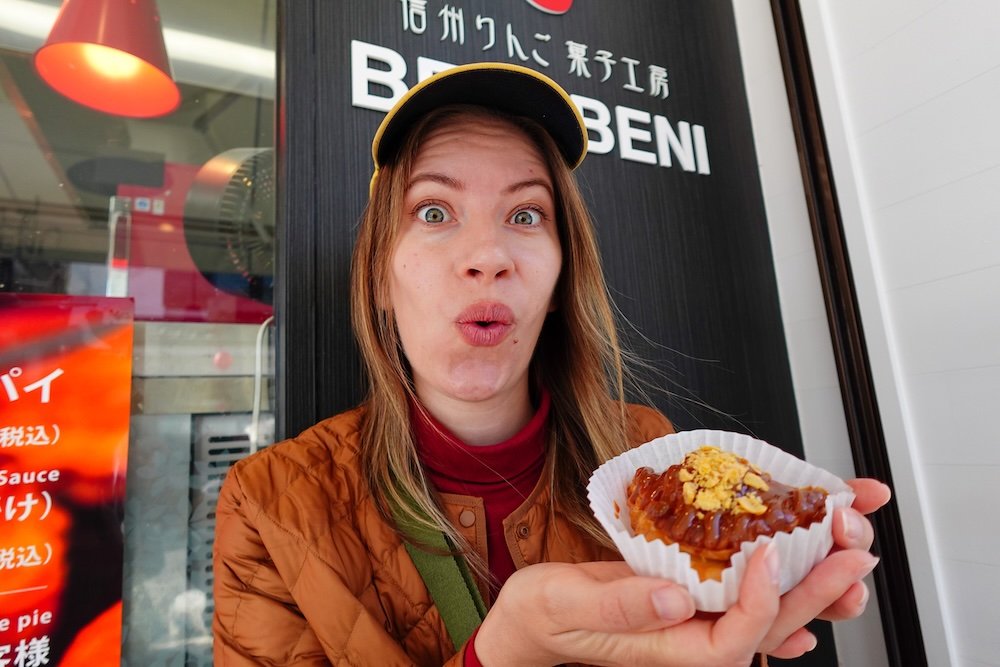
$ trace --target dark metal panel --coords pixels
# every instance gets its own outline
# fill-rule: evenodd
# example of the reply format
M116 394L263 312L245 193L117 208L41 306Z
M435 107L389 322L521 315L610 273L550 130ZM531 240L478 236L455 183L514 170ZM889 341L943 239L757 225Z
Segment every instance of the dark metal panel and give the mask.
M600 100L611 109L620 105L707 127L712 172L709 176L622 160L617 153L589 156L579 175L595 215L610 283L621 310L642 336L633 336L641 354L666 375L655 379L654 401L683 427L705 426L752 432L796 453L802 452L744 90L730 2L634 2L610 15L604 3L579 3L565 16L544 15L522 0L463 2L467 26L465 46L440 39L436 14L445 3L429 2L427 35L402 31L399 1L297 3L286 11L314 23L322 37L312 60L300 64L316 76L309 91L287 90L305 100L287 99L289 121L295 113L294 104L314 105L317 123L311 141L301 143L315 154L315 172L288 186L313 199L313 211L301 210L295 224L315 220L316 268L314 294L317 417L349 406L360 398L358 365L353 356L347 320L347 259L370 176L369 141L383 114L351 106L350 43L353 38L401 53L408 65L406 84L415 84L418 55L455 63L491 58L508 61L503 30L508 23L517 32L527 54L535 47L552 65L544 71L573 92ZM642 62L669 66L671 93L666 101L623 89L620 65L614 83L600 84L601 66L591 61L595 76L588 80L569 73L565 41L589 42L591 57L599 47ZM471 24L477 14L496 18L497 45L484 52ZM308 288L297 281L284 286L287 291ZM546 44L533 39L535 33L551 36ZM290 127L290 139L303 130Z
M314 0L285 0L278 4L278 98L276 138L277 144L277 200L275 281L276 437L280 439L295 434L317 421L316 396L316 313L313 305L317 298L314 280L316 269L316 207L313 200L316 153L313 149L316 111L315 92L316 74L314 64L315 41Z

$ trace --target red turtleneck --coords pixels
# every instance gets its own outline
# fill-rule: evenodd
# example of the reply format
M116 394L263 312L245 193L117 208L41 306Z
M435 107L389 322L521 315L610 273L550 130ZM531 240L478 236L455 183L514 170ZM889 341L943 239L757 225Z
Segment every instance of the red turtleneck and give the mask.
M500 587L516 569L504 537L503 520L522 504L534 489L543 469L550 396L542 390L538 408L532 419L517 433L507 440L493 445L475 446L467 445L431 416L412 407L411 415L419 458L430 480L439 491L483 498L486 520L487 547L489 568Z
M486 519L488 563L491 573L501 587L516 569L504 537L503 522L531 493L539 480L544 464L545 443L550 402L549 394L543 390L536 414L522 429L508 440L493 445L477 446L467 445L431 416L411 405L411 417L419 458L430 480L440 492L482 497ZM475 651L474 641L478 628L469 639L464 658L464 667L483 667Z

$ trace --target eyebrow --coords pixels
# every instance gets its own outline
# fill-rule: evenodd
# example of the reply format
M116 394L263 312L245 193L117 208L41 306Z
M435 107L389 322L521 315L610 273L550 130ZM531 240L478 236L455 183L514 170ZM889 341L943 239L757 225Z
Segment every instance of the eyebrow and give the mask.
M437 172L425 172L417 174L411 178L407 186L408 189L421 182L434 182L456 190L465 190L465 184L461 181L445 174ZM533 187L541 187L548 191L551 197L554 195L553 190L550 184L547 180L539 178L535 178L516 182L504 188L503 193L510 194Z
M554 196L553 190L550 184L546 179L536 178L517 182L505 188L504 193L507 194L511 194L521 190L533 187L541 187L547 190L550 196Z
M458 190L464 190L464 183L456 179L441 173L435 172L424 172L413 176L407 186L407 189L412 188L415 184L426 181L438 183L450 188Z

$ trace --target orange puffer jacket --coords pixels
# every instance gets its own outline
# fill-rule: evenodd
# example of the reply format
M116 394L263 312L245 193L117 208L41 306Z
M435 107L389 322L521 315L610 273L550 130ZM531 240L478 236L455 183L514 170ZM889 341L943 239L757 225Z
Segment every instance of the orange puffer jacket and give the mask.
M227 476L218 502L214 560L214 657L216 666L255 665L462 665L464 647L457 652L423 582L393 527L382 520L363 482L360 466L358 431L364 408L358 408L321 422L294 438L268 448L237 463ZM545 561L576 562L618 558L617 553L600 547L560 517L552 518L548 509L549 490L540 482L529 498L505 522L507 545L518 568ZM485 560L485 519L481 499L447 494L442 498L447 515ZM669 421L653 409L632 405L632 444L638 444L672 431Z

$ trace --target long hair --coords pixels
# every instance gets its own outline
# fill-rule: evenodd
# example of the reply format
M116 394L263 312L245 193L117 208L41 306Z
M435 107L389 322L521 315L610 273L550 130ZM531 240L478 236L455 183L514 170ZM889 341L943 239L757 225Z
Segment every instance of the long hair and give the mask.
M624 394L625 374L614 315L604 277L592 222L573 175L550 136L535 122L477 107L446 107L426 115L414 126L395 160L380 169L360 225L351 264L352 323L369 380L367 407L361 428L362 462L367 484L381 513L391 524L393 508L415 525L445 533L478 575L488 578L488 569L447 521L419 464L410 424L409 400L415 398L412 380L389 303L389 269L398 234L405 191L420 144L431 130L470 115L504 119L525 132L538 146L547 163L555 192L558 235L564 260L554 293L557 308L547 316L532 358L531 375L536 384L549 390L552 402L546 470L552 491L552 508L602 544L612 544L590 513L585 487L594 468L628 448Z

